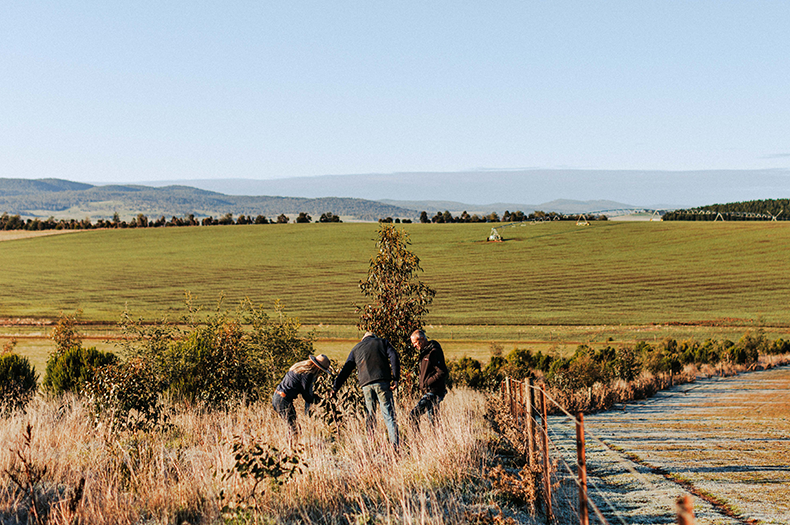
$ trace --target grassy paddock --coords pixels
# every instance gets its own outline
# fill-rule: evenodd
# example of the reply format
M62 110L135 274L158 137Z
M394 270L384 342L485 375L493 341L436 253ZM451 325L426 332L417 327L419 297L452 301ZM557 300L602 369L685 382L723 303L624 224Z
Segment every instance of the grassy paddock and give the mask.
M411 235L413 251L421 257L424 269L423 280L439 291L428 321L435 325L639 325L659 323L790 326L790 313L785 306L790 287L790 267L785 261L790 242L790 223L710 223L609 221L582 227L558 222L503 229L505 243L486 243L491 224L403 225ZM377 225L341 223L92 231L3 242L0 263L7 271L0 273L0 286L3 290L0 317L54 317L61 311L83 310L85 319L114 321L127 304L133 314L151 319L181 315L184 290L190 291L210 307L222 293L228 306L246 297L265 305L281 298L290 313L307 323L354 324L353 303L362 301L356 284L364 277L374 246Z

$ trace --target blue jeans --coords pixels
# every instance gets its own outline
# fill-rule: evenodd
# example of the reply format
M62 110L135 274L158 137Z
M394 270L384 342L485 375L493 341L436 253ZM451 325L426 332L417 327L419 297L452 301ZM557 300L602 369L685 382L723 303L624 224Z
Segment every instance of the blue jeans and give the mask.
M375 421L377 406L381 407L383 418L388 431L389 440L392 445L397 448L399 444L399 435L395 412L393 393L388 382L368 384L362 388L366 407L366 426L371 433L375 425Z
M428 419L431 423L435 423L435 417L439 404L444 398L445 394L439 395L429 392L424 394L412 411L410 413L410 420L413 425L417 425L422 414L427 413Z

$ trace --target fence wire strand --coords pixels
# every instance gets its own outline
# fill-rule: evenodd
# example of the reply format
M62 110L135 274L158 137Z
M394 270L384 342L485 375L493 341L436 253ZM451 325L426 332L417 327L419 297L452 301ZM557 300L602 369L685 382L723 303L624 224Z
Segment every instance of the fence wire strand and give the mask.
M549 442L558 453L558 457L566 467L577 488L581 488L581 483L564 457L562 457L560 448L555 441L550 435ZM596 493L608 506L611 511L623 525L629 525L603 492L598 489L597 485L593 482ZM608 524L608 522L594 502L588 498L588 505L594 512L599 519L604 524ZM565 452L572 456L575 451L564 448ZM554 436L562 437L552 429L551 431ZM590 477L587 478L589 488ZM585 434L589 433L585 429ZM552 428L547 426L547 429Z
M519 393L521 384L532 390L534 394L544 394L546 401L569 418L568 424L577 425L581 423L577 418L562 406L542 388L525 382L509 379L510 386L507 399L504 405L513 416L516 423L526 428L526 418L531 418L536 432L546 432L550 449L554 450L558 461L574 482L572 486L580 489L581 484L571 465L565 458L575 456L576 451L563 444L564 441L575 441L575 436L571 437L572 432L566 435L561 434L537 413L541 421L540 425L533 411L522 415L523 406L530 396L517 395L513 387L517 385ZM672 497L671 491L658 485L636 469L633 463L618 453L606 442L585 428L584 435L600 446L603 453L638 481L653 492ZM629 525L625 518L619 511L603 489L592 479L588 477L588 484L592 485L594 495L606 504L609 511L621 525ZM573 502L564 492L555 495L560 502L566 503L565 509L579 516L578 507L580 503L578 496ZM588 498L588 507L603 525L608 525L606 518L592 499ZM540 445L536 443L535 451L541 449ZM503 402L505 397L504 382L503 384ZM532 396L537 406L537 396ZM559 476L556 476L557 482L561 481ZM576 465L578 469L578 459Z

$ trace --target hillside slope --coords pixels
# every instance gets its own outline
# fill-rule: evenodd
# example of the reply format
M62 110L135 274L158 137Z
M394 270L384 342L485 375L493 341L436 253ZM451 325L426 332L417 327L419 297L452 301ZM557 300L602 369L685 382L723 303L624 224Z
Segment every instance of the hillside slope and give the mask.
M326 212L358 220L374 220L385 217L415 218L419 213L406 208L363 199L330 197L326 198L308 198L265 196L235 196L184 186L153 187L137 185L118 185L96 186L55 179L0 179L0 212L27 216L80 218L87 215L94 219L110 219L116 211L123 218L131 217L141 213L151 216L182 216L193 214L198 217L219 216L229 213L236 215L262 215L274 217L280 214L294 214L305 212L316 218Z

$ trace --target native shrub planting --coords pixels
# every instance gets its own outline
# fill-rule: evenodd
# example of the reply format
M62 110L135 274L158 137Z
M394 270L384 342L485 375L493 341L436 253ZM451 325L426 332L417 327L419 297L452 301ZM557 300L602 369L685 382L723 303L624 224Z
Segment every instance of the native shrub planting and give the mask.
M37 389L37 376L34 369L27 358L9 351L0 354L0 413L24 408L32 398Z

